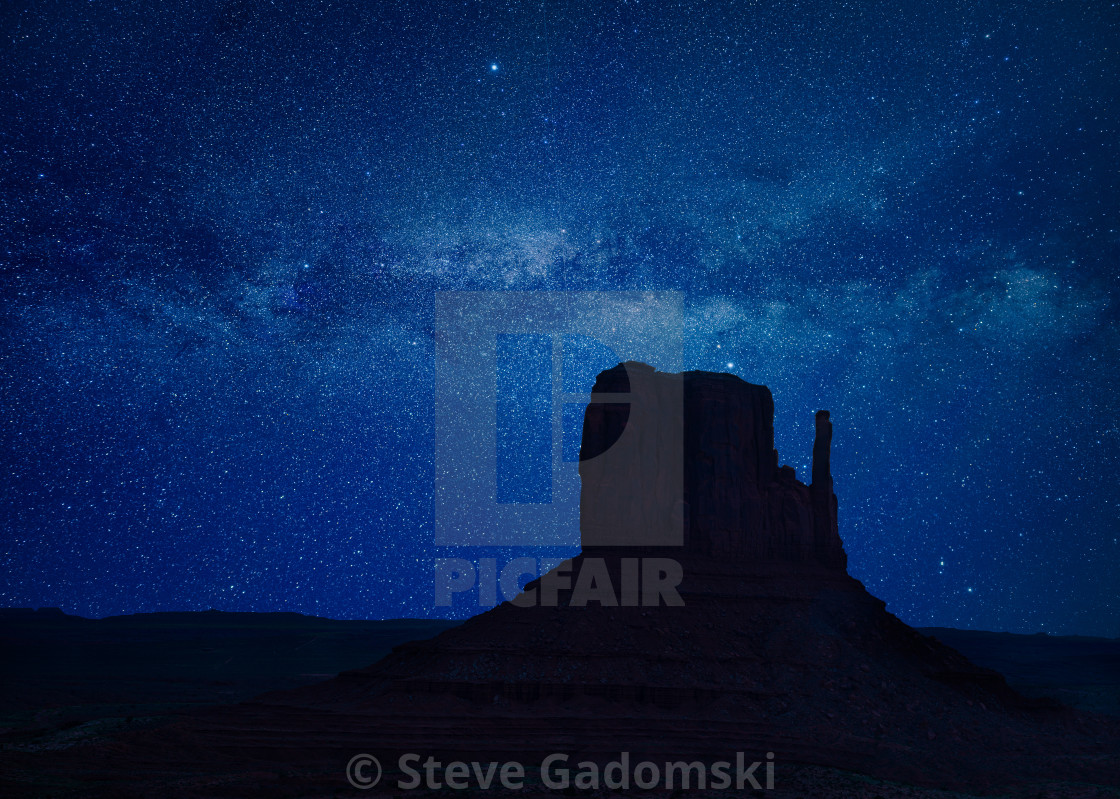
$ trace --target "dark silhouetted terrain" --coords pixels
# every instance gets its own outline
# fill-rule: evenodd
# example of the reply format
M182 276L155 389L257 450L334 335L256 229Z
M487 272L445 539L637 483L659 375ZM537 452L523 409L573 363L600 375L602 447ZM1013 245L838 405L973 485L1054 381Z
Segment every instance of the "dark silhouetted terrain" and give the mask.
M158 613L90 620L45 610L0 610L0 720L0 743L10 759L26 753L88 747L131 729L148 729L168 724L181 714L204 707L245 700L261 692L306 685L366 663L406 640L424 639L457 623L425 620L339 621L283 613L267 614L205 612ZM1120 640L1073 636L1021 635L925 627L922 631L962 651L977 665L1002 671L1012 687L1024 695L1053 697L1080 709L1120 715ZM921 791L827 768L782 769L779 787L812 795L910 795L945 797L961 795L933 790ZM4 795L36 795L38 788L57 784L48 771L36 778L9 765L3 774Z
M434 620L340 621L287 613L232 613L219 611L140 614L93 620L65 614L57 609L0 609L0 742L5 748L36 749L63 748L130 727L153 726L200 707L243 701L263 692L311 684L376 660L403 641L430 636L456 623Z
M1026 696L1052 698L1077 709L1120 716L1120 640L1081 636L1023 635L936 627L919 629L925 634L933 637L965 654L973 662L1000 672L1007 678L1009 684Z
M345 623L283 618L289 630L215 629L208 638L230 637L207 655L201 641L179 651L187 674L217 673L238 658L264 668L280 689L237 704L202 707L164 724L134 730L129 723L58 752L24 744L4 752L2 786L9 793L133 796L328 796L350 792L343 770L351 757L364 751L380 756L388 772L376 792L399 793L392 769L403 752L461 761L538 763L552 752L604 765L626 751L636 760L712 762L772 753L783 777L772 796L944 796L946 792L1065 797L1110 796L1120 784L1120 718L1064 706L1047 693L1083 699L1085 686L1100 686L1114 651L1065 638L1046 654L1020 645L983 647L1000 636L960 637L975 659L906 625L847 573L829 462L832 420L826 411L817 412L811 485L802 484L773 448L773 403L769 390L729 375L700 372L666 374L631 362L600 373L585 418L580 466L582 553L527 585L519 597L439 633L438 623L402 622L398 628L367 628L371 650L423 635L324 681L286 687L330 670L326 658L279 667L279 658L309 648L333 651L315 625L347 637ZM175 664L150 651L132 679L152 695L151 669ZM646 593L647 561L664 568L670 590ZM1003 669L1040 682L1018 689L985 663L1004 658ZM1074 664L1069 683L1052 683L1061 663ZM255 679L250 667L233 679L247 692ZM173 649L191 633L182 627L167 637ZM183 692L205 705L196 684Z

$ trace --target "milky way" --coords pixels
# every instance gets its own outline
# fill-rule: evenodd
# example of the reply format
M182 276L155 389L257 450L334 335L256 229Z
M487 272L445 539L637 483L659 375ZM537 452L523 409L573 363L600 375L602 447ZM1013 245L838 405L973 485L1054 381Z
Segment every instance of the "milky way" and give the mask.
M814 409L830 408L835 426L833 470L850 570L907 623L1120 636L1120 372L1119 11L1089 6L670 3L204 3L13 3L0 12L0 289L3 293L0 404L3 446L1 605L56 605L84 615L175 609L282 610L361 618L432 615L432 561L449 553L433 544L433 295L448 290L672 290L684 293L684 367L732 372L773 389L780 457L807 478ZM562 556L570 550L495 553Z

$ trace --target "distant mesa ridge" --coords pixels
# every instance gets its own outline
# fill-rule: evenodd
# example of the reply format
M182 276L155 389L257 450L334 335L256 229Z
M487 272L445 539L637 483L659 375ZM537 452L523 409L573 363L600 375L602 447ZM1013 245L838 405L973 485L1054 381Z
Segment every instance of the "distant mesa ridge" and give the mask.
M837 509L829 463L832 428L828 411L817 412L811 487L797 481L793 467L780 466L774 443L774 403L768 387L750 384L734 375L695 371L678 374L662 373L643 363L627 362L599 374L585 416L581 454L581 535L584 551L600 546L679 542L687 552L737 561L813 563L844 572L847 560L838 532ZM596 402L595 395L610 395L611 402Z

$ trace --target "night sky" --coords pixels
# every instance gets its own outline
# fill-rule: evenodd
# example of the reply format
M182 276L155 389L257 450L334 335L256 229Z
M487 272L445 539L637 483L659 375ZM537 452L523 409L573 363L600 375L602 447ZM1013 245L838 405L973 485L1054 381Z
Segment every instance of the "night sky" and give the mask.
M850 571L908 624L1120 636L1120 11L1116 4L585 2L60 2L6 2L0 10L0 453L0 606L56 606L88 617L162 609L289 610L347 619L434 615L432 559L457 554L433 542L434 295L445 290L671 290L684 292L684 367L730 372L774 391L779 455L807 480L815 409L829 408L834 424L833 471ZM573 552L496 552L499 557Z

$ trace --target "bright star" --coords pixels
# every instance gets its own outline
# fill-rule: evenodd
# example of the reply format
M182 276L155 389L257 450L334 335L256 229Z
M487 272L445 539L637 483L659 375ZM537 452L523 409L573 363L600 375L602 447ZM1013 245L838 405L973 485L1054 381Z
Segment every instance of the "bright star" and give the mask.
M493 73L494 72L498 71L499 67L500 66L496 63L491 63L490 65L490 69Z

